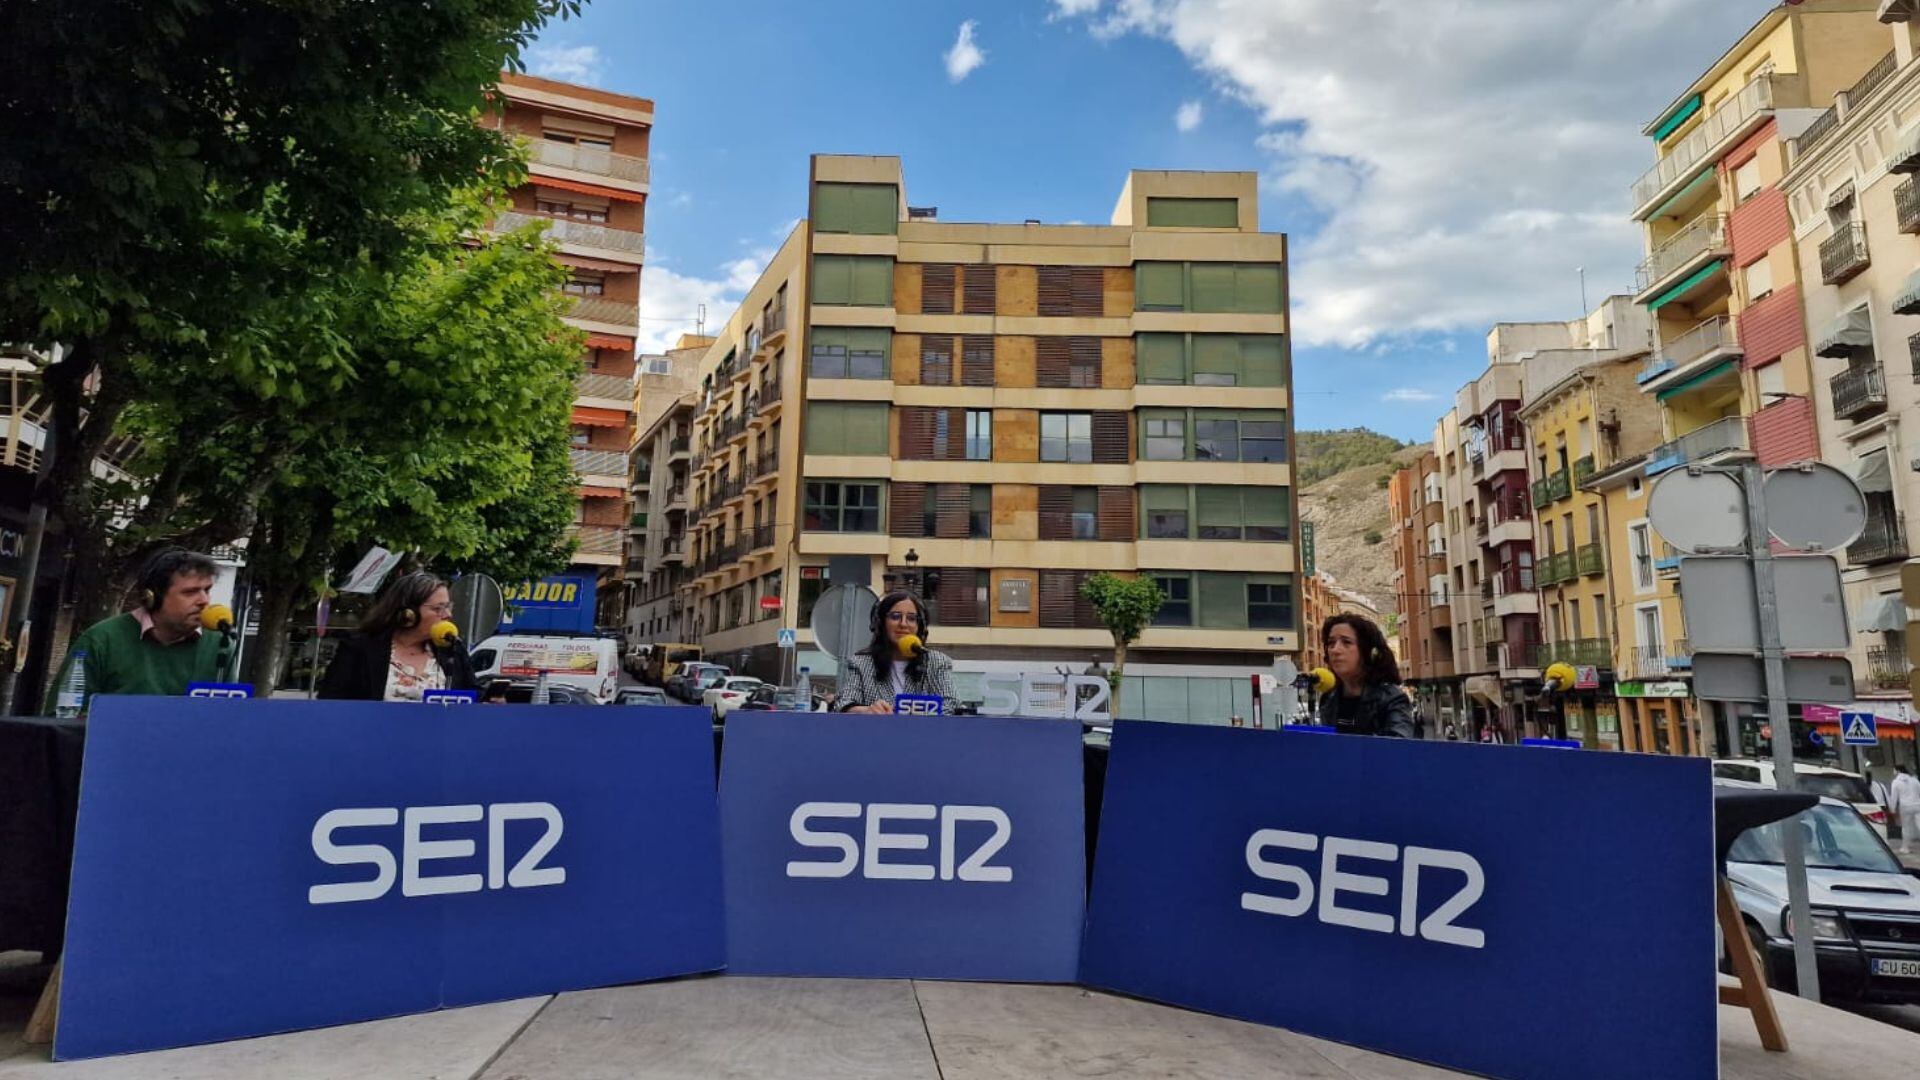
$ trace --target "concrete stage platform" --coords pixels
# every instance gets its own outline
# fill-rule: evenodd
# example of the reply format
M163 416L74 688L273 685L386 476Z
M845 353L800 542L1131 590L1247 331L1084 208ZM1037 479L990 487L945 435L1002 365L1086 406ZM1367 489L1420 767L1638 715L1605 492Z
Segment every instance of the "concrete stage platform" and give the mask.
M1462 1075L1300 1035L1077 988L996 984L707 977L572 993L195 1048L61 1064L49 1061L46 1048L22 1046L20 994L0 999L0 1080L475 1080L685 1080L775 1078L782 1080L1036 1080L1059 1077L1327 1080L1411 1080ZM1794 1050L1785 1055L1762 1052L1746 1012L1720 1007L1721 1075L1732 1080L1912 1080L1920 1071L1920 1035L1784 995L1775 995Z

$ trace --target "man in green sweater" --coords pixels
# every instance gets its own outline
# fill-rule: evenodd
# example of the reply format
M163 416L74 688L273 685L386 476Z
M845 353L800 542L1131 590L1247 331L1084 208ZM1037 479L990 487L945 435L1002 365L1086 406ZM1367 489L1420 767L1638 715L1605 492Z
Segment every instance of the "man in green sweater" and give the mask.
M81 711L88 712L94 694L183 696L190 683L219 681L219 636L202 632L201 615L208 605L217 567L209 557L172 547L153 554L140 572L136 608L91 626L75 638L48 695L50 714L56 711L69 673L77 659L84 656L85 698Z

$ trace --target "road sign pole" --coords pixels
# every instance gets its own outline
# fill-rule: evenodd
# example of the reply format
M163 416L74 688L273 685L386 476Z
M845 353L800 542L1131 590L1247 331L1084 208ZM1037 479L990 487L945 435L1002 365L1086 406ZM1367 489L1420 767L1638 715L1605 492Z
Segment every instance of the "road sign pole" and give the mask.
M1765 509L1764 476L1759 463L1750 461L1740 467L1739 476L1745 500L1748 527L1746 545L1754 579L1768 721L1771 728L1776 787L1786 792L1798 789L1794 765L1778 604L1775 589L1775 569ZM1783 842L1798 995L1814 1003L1820 1000L1803 839L1799 829L1789 823L1782 825Z

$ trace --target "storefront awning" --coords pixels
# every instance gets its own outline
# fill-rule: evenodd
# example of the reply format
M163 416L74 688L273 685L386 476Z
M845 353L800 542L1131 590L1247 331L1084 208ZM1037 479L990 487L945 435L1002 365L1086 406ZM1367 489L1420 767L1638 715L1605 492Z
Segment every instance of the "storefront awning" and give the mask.
M1903 631L1906 626L1906 606L1901 596L1896 593L1875 596L1862 605L1856 613L1853 625L1854 633L1865 633Z
M590 333L586 336L588 347L632 351L636 342L631 338L604 334Z
M532 177L532 183L538 188L551 188L599 196L617 201L643 202L645 196L613 188L544 176Z
M1854 192L1853 181L1849 180L1842 183L1829 193L1826 202L1826 208L1831 209L1840 205L1853 198Z
M1476 697L1492 704L1499 704L1502 700L1502 688L1498 677L1490 675L1477 675L1467 678L1462 685L1463 692L1470 697Z
M1920 159L1920 126L1915 126L1897 139L1893 150L1886 159L1885 165L1889 172L1911 172L1916 161Z
M1862 492L1887 492L1892 490L1889 454L1882 448L1854 461L1851 470Z
M1895 313L1911 315L1920 314L1920 269L1916 271L1906 279L1892 302L1892 309Z
M1828 325L1816 341L1815 353L1822 356L1848 358L1855 349L1871 348L1872 342L1871 315L1864 304L1845 313Z
M580 486L579 491L580 496L584 498L605 498L618 499L625 497L625 492L618 488L599 486Z
M572 423L585 426L623 428L627 421L627 414L618 410L604 408L575 405L572 411Z

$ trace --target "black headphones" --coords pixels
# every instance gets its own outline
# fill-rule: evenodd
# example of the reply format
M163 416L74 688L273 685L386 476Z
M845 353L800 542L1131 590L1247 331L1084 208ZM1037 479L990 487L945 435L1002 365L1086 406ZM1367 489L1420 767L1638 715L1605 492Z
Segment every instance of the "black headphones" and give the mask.
M931 623L927 608L920 598L913 593L905 590L897 590L886 595L873 607L870 619L870 633L878 636L887 613L902 600L911 600L915 607L918 626L918 635L924 643L930 636Z
M446 584L442 579L428 571L414 571L395 581L392 587L399 591L415 588L420 579L431 580L433 584L431 588L426 589L418 602L423 603L437 589ZM421 619L420 608L416 605L403 608L398 614L398 623L401 627L410 629L419 625Z
M179 547L166 547L154 552L142 566L137 579L138 588L137 597L142 607L150 613L160 608L171 586L174 576L183 569L202 560L200 556Z

